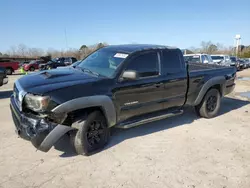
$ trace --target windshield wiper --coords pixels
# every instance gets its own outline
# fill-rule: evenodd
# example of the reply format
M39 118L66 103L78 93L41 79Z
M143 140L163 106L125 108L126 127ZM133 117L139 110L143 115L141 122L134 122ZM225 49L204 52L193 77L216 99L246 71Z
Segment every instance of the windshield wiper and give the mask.
M100 74L96 72L89 70L91 69L83 68L81 66L81 69L85 72L87 72L97 76L100 76Z

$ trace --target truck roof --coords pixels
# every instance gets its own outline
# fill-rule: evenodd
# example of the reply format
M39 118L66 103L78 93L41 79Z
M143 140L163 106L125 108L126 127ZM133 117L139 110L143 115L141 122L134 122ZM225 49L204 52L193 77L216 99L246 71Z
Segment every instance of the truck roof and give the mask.
M179 49L177 48L161 45L144 44L125 44L123 45L112 45L104 47L104 48L111 49L118 51L129 53L132 53L138 51L153 49Z

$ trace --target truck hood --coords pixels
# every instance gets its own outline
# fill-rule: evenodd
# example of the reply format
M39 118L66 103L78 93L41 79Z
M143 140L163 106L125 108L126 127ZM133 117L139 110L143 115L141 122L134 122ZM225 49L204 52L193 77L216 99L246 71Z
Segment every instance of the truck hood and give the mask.
M37 94L42 95L48 92L67 87L79 84L81 84L98 81L98 80L103 79L90 74L89 74L73 68L67 68L63 69L55 69L43 71L37 73L33 73L29 75L24 76L18 80L17 81L23 89L25 91L29 93Z

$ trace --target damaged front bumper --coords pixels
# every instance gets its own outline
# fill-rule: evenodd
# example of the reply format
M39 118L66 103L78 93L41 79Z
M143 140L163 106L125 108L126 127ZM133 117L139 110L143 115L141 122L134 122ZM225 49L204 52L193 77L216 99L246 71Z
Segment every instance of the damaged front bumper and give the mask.
M50 149L64 134L73 129L72 127L54 123L42 118L39 118L33 115L28 115L21 112L17 106L15 101L14 96L11 96L11 102L10 107L13 120L16 128L16 132L20 137L31 141L35 148L42 151L46 152L50 150Z

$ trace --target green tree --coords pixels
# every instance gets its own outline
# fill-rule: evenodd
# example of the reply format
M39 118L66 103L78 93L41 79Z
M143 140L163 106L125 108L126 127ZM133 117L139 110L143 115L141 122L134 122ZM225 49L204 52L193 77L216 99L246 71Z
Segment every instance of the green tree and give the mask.
M82 51L88 48L86 45L82 45L79 50Z
M212 44L208 46L207 52L208 54L212 54L218 51L218 47L216 45Z
M250 47L245 48L240 54L239 57L242 58L250 58Z
M103 43L98 43L96 48L99 49L105 46Z

